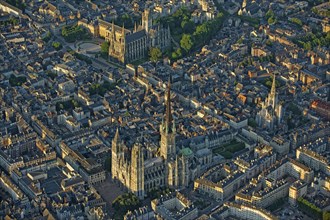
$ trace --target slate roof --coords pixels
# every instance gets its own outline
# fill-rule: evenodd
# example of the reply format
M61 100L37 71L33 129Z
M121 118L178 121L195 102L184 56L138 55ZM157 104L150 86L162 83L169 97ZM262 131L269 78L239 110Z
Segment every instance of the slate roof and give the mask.
M126 43L130 43L137 40L142 38L146 36L146 34L145 30L143 30L127 35L126 36Z

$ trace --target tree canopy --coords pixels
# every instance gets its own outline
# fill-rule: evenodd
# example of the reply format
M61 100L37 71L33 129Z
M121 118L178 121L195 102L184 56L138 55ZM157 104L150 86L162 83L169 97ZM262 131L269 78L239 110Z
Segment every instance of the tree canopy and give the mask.
M180 42L180 46L187 52L189 52L193 46L194 43L193 42L192 38L190 34L183 34L182 38Z
M61 33L64 38L67 42L74 42L77 40L81 40L88 39L90 38L89 34L86 29L81 26L75 25L69 25L62 28L62 32Z
M110 45L108 41L104 41L101 45L101 55L106 58L107 56L108 58L109 50L109 45Z
M162 55L162 53L160 49L158 48L153 47L149 49L151 50L149 52L150 60L153 62L159 61L157 60L161 59Z
M171 34L174 40L179 43L179 47L174 47L170 54L174 60L178 59L182 57L182 53L188 53L195 49L198 49L203 46L218 32L221 27L225 17L224 13L220 12L218 14L214 19L204 22L200 24L196 24L193 20L191 16L192 13L186 8L182 7L173 14L164 18L160 18L156 19L155 23L161 23L165 27L170 26Z
M11 86L20 86L24 83L26 82L26 77L22 76L16 77L16 76L12 74L11 76L10 74L9 82Z
M136 196L132 193L127 193L117 197L113 202L112 205L114 207L115 211L115 219L123 219L123 217L129 210L132 211L140 207L141 205L141 203L137 196Z
M312 216L317 219L322 219L322 214L323 214L321 209L316 206L312 203L305 199L301 197L299 197L297 201L298 203L298 207L306 213L311 216Z
M324 33L316 33L316 34L309 32L307 34L293 39L292 41L298 45L306 50L310 50L314 48L315 47L319 47L317 46L324 47L324 46L329 47L330 45L330 32Z
M63 48L62 44L60 42L54 41L52 44L53 47L57 50L59 50Z
M112 84L106 81L102 84L100 84L96 83L91 85L89 89L90 95L94 95L97 94L103 96L104 96L106 92L112 90L115 86L115 84Z

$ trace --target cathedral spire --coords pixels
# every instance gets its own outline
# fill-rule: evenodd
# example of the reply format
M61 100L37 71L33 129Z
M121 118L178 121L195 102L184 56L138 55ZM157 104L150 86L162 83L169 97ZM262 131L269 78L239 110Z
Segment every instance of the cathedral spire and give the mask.
M271 94L274 95L275 95L276 91L276 76L274 72L273 79L271 90Z
M165 125L168 132L171 132L172 129L172 125L171 127L173 120L171 110L171 99L170 95L171 85L171 79L169 78L166 95L166 114L165 112L166 116L165 121L166 125Z
M116 132L114 138L115 143L116 142L120 141L120 136L118 127L117 126Z
M243 8L245 8L247 4L247 1L245 0L243 0L242 7Z
M125 27L123 22L122 31L122 36L126 35L125 34Z

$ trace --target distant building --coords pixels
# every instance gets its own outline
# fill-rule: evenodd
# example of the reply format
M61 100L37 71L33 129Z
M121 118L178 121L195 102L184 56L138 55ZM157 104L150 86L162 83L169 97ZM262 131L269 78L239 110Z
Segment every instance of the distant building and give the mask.
M265 128L269 130L273 130L275 126L277 126L281 123L283 114L282 104L279 104L278 98L278 94L276 92L276 78L274 73L272 87L267 99L262 104L262 108L258 113L256 117L256 120L258 124L261 128Z

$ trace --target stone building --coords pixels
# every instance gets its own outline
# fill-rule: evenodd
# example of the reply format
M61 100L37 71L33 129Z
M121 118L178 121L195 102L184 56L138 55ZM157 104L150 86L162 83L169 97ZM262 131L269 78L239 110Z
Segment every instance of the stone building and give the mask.
M156 219L177 220L185 220L196 219L198 216L198 210L191 201L182 194L178 192L174 192L169 194L168 194L161 197L162 198L152 200L151 203L152 208L156 214Z
M194 151L187 147L183 147L179 148L176 144L176 130L175 121L172 115L171 108L170 86L170 82L165 96L166 106L166 111L165 116L160 126L160 133L161 137L159 151L159 156L150 156L151 154L145 146L144 143L143 137L138 139L132 148L127 147L120 137L118 128L112 143L112 165L111 170L112 178L121 184L140 198L144 198L147 192L153 189L158 189L162 187L167 187L177 189L185 187L196 178L203 166L208 166L213 162L208 160L208 164L201 165Z
M280 125L283 115L283 111L282 106L279 102L278 99L278 95L276 92L276 78L274 73L273 80L271 90L266 100L262 104L262 108L258 113L256 117L256 121L261 128L265 128L272 131L274 127Z
M129 63L129 62L142 59L148 56L148 52L150 48L158 48L163 51L168 48L171 44L171 36L169 27L165 28L159 24L154 25L148 9L146 9L142 15L142 25L135 25L134 30L130 30L123 27L118 26L113 23L107 29L105 35L105 40L110 43L109 49L109 53L110 59L124 63Z

